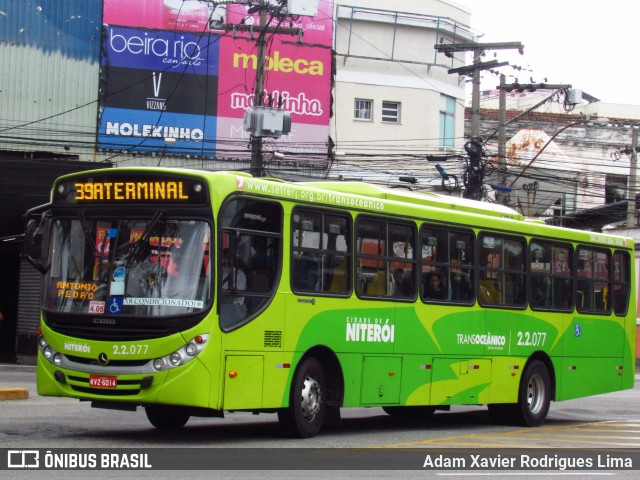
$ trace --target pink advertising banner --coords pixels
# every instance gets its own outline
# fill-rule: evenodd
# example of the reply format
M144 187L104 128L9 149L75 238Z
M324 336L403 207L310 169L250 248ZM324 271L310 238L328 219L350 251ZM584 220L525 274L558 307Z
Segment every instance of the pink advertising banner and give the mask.
M331 50L323 48L312 48L284 43L286 39L281 37L274 40L268 51L265 69L265 90L274 107L280 105L293 116L291 121L317 125L328 125L330 112ZM245 110L251 107L253 100L253 89L247 90L246 86L254 84L257 68L257 60L254 43L246 40L223 37L220 44L218 116L242 118Z
M198 32L205 33L219 31L223 24L232 24L259 25L259 13L248 14L250 6L240 4L214 5L197 0L104 0L103 24L164 30ZM298 28L302 30L304 43L331 47L333 38L333 0L318 0L318 8L316 17L293 16L281 21L277 19L272 19L269 26L276 26Z

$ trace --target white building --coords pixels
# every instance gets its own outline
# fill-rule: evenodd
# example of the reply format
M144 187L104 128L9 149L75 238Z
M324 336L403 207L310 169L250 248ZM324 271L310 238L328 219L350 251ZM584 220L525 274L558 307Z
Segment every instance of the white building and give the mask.
M429 188L442 182L433 163L427 163L425 155L460 152L464 143L464 108L466 92L464 78L448 73L449 69L464 66L467 59L462 53L452 58L437 52L434 46L441 43L465 43L477 41L477 35L470 28L470 13L454 2L437 0L403 0L391 3L378 0L358 0L343 4L337 1L335 30L336 78L334 93L334 119L331 130L331 136L336 145L337 158L329 174L348 176L385 183L398 183L398 176L414 176L421 187Z

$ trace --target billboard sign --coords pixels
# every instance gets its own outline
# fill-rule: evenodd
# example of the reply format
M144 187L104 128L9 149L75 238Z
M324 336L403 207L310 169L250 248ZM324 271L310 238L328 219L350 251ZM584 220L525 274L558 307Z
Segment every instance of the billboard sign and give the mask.
M171 154L200 155L210 157L240 158L249 156L246 146L250 136L242 128L243 113L253 105L258 60L256 42L257 34L222 29L223 24L258 24L257 14L249 14L247 5L228 4L216 6L197 1L153 0L104 0L104 15L98 148L133 151L159 151ZM320 2L317 16L285 18L279 25L303 29L302 44L297 36L271 33L265 60L265 106L279 106L292 114L292 132L274 142L287 145L286 150L304 153L325 153L329 132L332 74L333 0Z

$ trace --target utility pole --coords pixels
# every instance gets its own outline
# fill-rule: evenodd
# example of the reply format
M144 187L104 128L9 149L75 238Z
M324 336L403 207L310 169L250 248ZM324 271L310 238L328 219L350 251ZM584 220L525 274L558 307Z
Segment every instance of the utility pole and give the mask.
M498 62L496 59L488 62L481 62L482 55L488 50L494 50L517 49L521 52L525 49L521 42L508 42L480 43L473 42L469 43L447 44L436 44L434 47L437 51L443 53L447 56L452 57L455 52L473 52L474 60L472 65L447 70L449 74L457 73L463 75L471 75L473 80L472 101L472 112L470 137L474 138L479 136L479 130L480 120L479 116L480 92L480 71L486 70L508 65L510 62Z
M510 62L499 62L495 60L484 62L480 61L487 50L517 49L522 53L524 46L519 42L478 43L473 42L469 43L449 44L436 44L433 48L451 58L457 52L473 52L473 65L449 69L448 74L470 75L473 79L472 94L470 140L464 145L470 160L466 175L467 179L465 197L478 200L482 200L483 192L483 187L482 183L484 174L481 162L482 152L482 141L480 137L480 97L481 71L508 65Z
M266 44L266 14L267 12L265 8L261 8L259 19L259 32L257 44L258 49L257 51L258 59L256 71L254 106L259 107L264 106L264 86L265 66ZM262 153L262 137L252 132L250 135L252 149L251 151L250 174L256 177L260 177L264 176Z
M505 75L501 74L500 79L499 104L498 146L498 163L499 179L498 181L500 185L506 185L507 177L506 144L506 91L503 87L505 84ZM505 205L508 203L508 196L507 192L500 190L496 190L496 199L497 203Z
M627 202L627 229L636 227L636 201L635 201L637 193L637 159L638 137L638 128L634 127L632 129L632 142L630 162L630 169L628 185Z
M263 137L279 138L283 134L290 133L291 122L290 115L271 105L265 108L264 101L265 94L264 90L267 43L267 33L275 33L293 35L302 38L302 30L298 28L282 27L269 27L267 13L271 12L275 15L281 17L289 15L307 15L306 11L313 12L311 16L315 15L316 10L310 3L297 5L303 10L297 11L289 5L273 5L267 0L258 0L254 3L250 0L238 0L225 3L252 4L247 13L251 14L259 11L255 88L253 107L250 111L246 112L243 124L245 130L250 131L251 147L250 173L255 177L264 177L263 148ZM225 24L221 28L228 31L239 32L250 32L253 38L254 26L245 24L235 25Z

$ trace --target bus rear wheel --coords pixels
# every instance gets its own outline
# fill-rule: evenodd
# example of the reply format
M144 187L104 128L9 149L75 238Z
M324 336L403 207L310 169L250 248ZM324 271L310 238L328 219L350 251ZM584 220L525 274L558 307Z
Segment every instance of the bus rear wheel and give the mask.
M496 422L532 427L540 426L546 418L550 406L551 396L551 383L549 371L543 362L536 360L528 365L522 376L519 387L518 404L496 404L488 406L490 413Z
M326 411L326 386L324 372L320 363L314 356L306 359L301 363L296 371L291 388L289 407L278 411L278 419L286 435L296 438L310 438L316 436L322 427Z
M148 405L144 407L148 419L153 426L159 429L168 430L177 430L181 428L186 424L190 417L188 413L180 408L156 405Z

